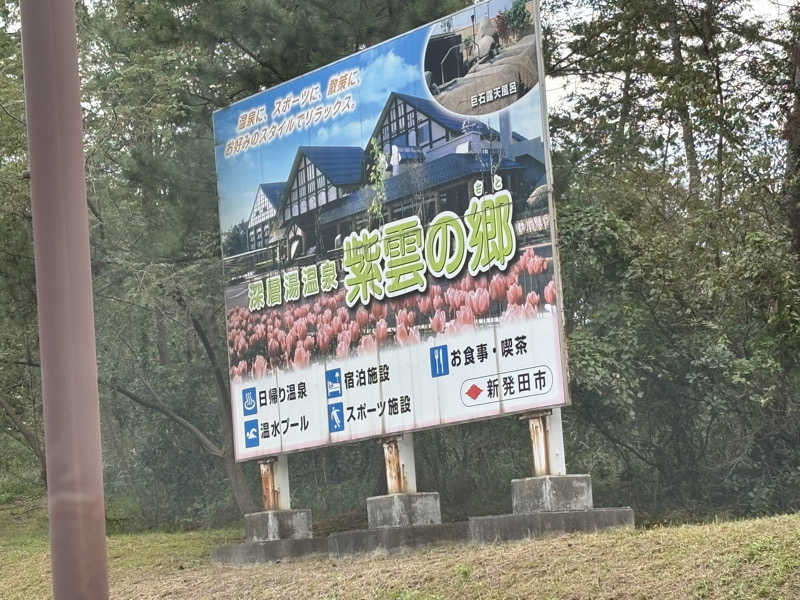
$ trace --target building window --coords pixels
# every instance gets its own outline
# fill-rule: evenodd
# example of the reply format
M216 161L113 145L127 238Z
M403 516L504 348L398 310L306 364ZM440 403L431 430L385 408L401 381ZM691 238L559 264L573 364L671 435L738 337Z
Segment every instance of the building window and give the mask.
M451 136L451 132L437 122L433 121L426 115L416 110L410 105L399 99L395 99L390 107L380 128L378 133L380 145L386 155L391 155L391 146L395 145L400 147L409 146L418 147L423 149L434 147L443 143Z
M331 185L325 175L305 156L303 156L297 169L295 178L291 183L284 215L286 221L292 216L298 216L321 206L337 198L337 188Z

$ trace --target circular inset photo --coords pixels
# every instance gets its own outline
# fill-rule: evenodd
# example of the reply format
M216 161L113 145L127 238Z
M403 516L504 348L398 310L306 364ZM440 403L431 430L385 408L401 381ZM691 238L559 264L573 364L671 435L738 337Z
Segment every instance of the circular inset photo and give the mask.
M537 52L532 1L518 0L491 0L464 10L441 21L433 26L426 48L424 63L426 83L435 100L446 109L464 115L480 115L495 112L510 105L530 91L538 83Z

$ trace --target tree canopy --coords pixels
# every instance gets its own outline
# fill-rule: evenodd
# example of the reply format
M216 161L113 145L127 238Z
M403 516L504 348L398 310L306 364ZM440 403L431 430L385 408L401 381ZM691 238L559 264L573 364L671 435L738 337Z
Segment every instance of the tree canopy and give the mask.
M546 70L567 91L552 108L551 122L573 406L564 411L568 470L592 473L598 504L630 504L648 518L696 518L712 513L755 514L800 509L800 52L800 13L796 9L775 20L759 14L745 0L674 1L551 0L543 5ZM242 249L245 222L219 238L211 113L218 108L463 7L465 2L328 1L97 0L77 3L86 149L87 211L91 233L106 489L110 512L129 526L200 524L224 521L253 508L259 479L253 466L234 463L227 382L220 251ZM0 428L12 450L37 457L44 477L31 231L18 10L8 1L0 13L0 258ZM509 479L529 473L530 449L523 423L507 419L417 434L420 486L440 491L446 517L495 511L509 502ZM384 486L382 452L374 441L291 457L293 494L323 517L362 518L352 509Z

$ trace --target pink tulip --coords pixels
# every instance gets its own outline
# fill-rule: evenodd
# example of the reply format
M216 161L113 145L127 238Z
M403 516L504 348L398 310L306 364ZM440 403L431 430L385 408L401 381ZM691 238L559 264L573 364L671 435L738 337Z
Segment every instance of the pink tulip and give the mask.
M440 310L437 310L434 315L430 322L431 329L437 333L442 333L445 329L446 322L446 318L444 312Z
M527 270L529 265L531 261L535 255L535 250L532 248L527 248L526 250L520 258L519 263L521 267Z
M349 321L350 317L348 310L345 307L341 306L337 309L337 315L342 323Z
M436 295L433 299L433 308L435 312L437 312L441 309L444 304L444 301L441 295Z
M310 362L310 352L305 349L302 345L298 345L297 349L295 351L294 356L293 365L295 369L301 368L307 366Z
M408 331L405 325L401 323L396 327L395 334L395 339L400 345L404 345L408 338Z
M527 320L531 320L537 318L539 313L538 311L538 307L527 303L525 303L524 308L524 318Z
M257 355L254 361L252 369L252 373L253 377L260 378L264 377L266 373L267 369L267 360L261 355Z
M349 329L351 341L354 342L358 342L360 335L360 330L359 326L357 322L353 321L350 325Z
M306 337L303 343L305 349L310 352L312 351L315 345L315 340L314 336L309 336L307 337Z
M356 321L360 328L364 328L368 324L369 320L369 314L366 309L362 306L363 307L359 307L356 313Z
M449 287L445 293L445 299L448 304L452 310L458 309L459 305L459 298L462 292L454 286L453 287Z
M376 341L374 336L370 334L371 335L366 335L362 338L358 348L358 354L361 355L371 354L375 352L376 348Z
M421 314L428 315L432 307L432 299L428 296L420 296L418 302L418 307L421 313Z
M519 304L522 300L523 296L523 292L521 286L517 283L513 283L508 289L506 295L509 304Z
M317 335L317 341L319 349L323 352L327 352L330 346L332 338L332 328L326 325Z
M498 302L505 299L507 284L505 277L500 274L495 274L492 278L489 285L489 292L491 300Z
M474 315L471 309L468 305L466 305L458 310L456 314L456 320L463 325L470 325L474 324Z
M531 291L527 296L526 300L526 304L537 309L538 311L539 299L539 295L535 291Z
M407 340L407 345L419 344L421 340L419 332L417 328L410 328Z
M472 311L475 316L482 316L487 313L490 305L490 297L487 290L480 287L469 293L469 301L468 303Z
M339 359L343 359L347 357L349 353L349 340L345 343L340 342L336 348L336 357Z
M385 319L388 315L388 311L386 303L382 302L373 302L371 308L371 315L374 321L377 321L381 319Z
M343 325L341 320L338 315L332 319L331 324L335 333L337 334L341 332L343 328Z
M450 336L454 336L459 334L467 327L457 320L452 320L454 321L450 321L446 324L445 331L446 335Z
M301 318L295 322L294 329L296 335L299 340L304 340L308 332L305 318Z
M543 294L547 304L555 305L557 301L556 288L554 282L552 280L545 286Z
M383 343L387 339L388 335L388 326L385 319L380 319L375 326L375 336L378 343Z
M412 327L415 323L416 319L416 314L413 309L409 309L407 315L406 320L406 324L408 327Z
M285 347L285 351L287 355L291 355L295 347L297 340L296 334L292 331L287 335L286 340Z
M397 312L396 317L396 325L398 326L402 325L407 326L407 310L404 308Z
M277 356L280 352L280 345L277 339L272 338L269 342L268 347L268 352L271 357Z
M531 275L537 275L543 272L546 268L546 261L543 257L539 256L535 256L528 264L527 272Z

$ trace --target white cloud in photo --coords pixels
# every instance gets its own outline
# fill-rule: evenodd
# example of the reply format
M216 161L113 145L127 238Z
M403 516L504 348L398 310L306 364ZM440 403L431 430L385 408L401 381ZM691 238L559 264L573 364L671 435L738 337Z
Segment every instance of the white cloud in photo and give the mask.
M360 104L378 104L383 105L392 91L400 90L411 83L420 80L421 74L419 66L407 62L392 50L377 56L373 59L366 55L369 62L366 67L362 67L360 73L361 85L356 94Z
M333 146L358 146L363 148L371 133L379 116L379 112L365 116L362 120L356 118L346 121L338 121L320 128L314 132L314 141L315 145Z

